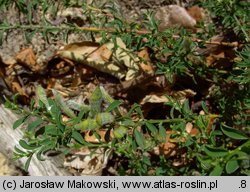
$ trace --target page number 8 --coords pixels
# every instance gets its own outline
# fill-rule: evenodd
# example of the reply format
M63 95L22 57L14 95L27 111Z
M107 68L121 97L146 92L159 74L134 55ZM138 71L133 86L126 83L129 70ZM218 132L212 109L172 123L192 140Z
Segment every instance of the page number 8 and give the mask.
M241 180L241 186L238 188L246 188L246 180Z

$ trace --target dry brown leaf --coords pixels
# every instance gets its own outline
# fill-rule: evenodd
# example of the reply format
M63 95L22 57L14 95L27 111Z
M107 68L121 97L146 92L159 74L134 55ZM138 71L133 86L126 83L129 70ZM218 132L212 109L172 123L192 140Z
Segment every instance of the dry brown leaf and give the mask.
M105 130L98 130L96 131L98 135L99 133L100 138L101 136L100 140L97 139L95 135L90 132L92 131L87 131L84 135L85 142L86 141L92 143L108 142L106 141L109 140L113 137L113 136L112 132L109 132Z
M180 153L180 157L175 159L174 160L172 165L176 167L182 166L187 164L191 161L193 160L191 159L187 159L187 155L185 151L181 151Z
M77 87L81 84L82 80L81 82L81 78L78 74L74 74L72 80L71 87Z
M5 67L6 67L1 61L1 56L0 58L0 77L4 79L7 77L5 77L6 71Z
M187 140L185 139L181 139L183 140L178 139L178 137L174 138L176 139L171 139L170 136L175 133L173 130L169 129L166 132L167 137L166 138L166 142L162 143L158 146L153 149L153 153L156 155L163 155L166 157L171 157L176 155L178 151L182 150L178 148L178 143L180 142L184 142ZM193 124L190 122L189 121L186 125L185 129L189 135L193 137L196 136L196 135L201 133L200 132L197 128L193 127Z
M138 54L138 57L141 59L140 66L143 72L151 74L155 73L154 72L154 71L149 55L148 48L147 47L143 48Z
M55 88L56 80L56 79L52 77L53 78L49 78L48 80L47 89L50 89Z
M107 62L110 61L112 54L112 52L108 49L106 45L102 45L97 51L98 53L99 51L102 59Z
M17 63L18 62L29 68L30 70L36 72L40 70L40 66L36 63L36 57L32 49L31 48L27 48L23 50L16 56Z
M116 42L118 46L118 48L114 51L113 56L112 58L114 63L124 70L124 66L128 69L125 69L125 80L127 81L133 79L138 75L139 71L140 70L138 65L139 61L139 58L137 58L131 53L127 49L125 44L122 40L121 38L116 38ZM109 50L112 50L114 47L114 43L110 42L106 44Z
M160 146L155 148L155 150L154 148L156 154L159 155L164 155L166 157L170 157L176 155L178 149L178 145L176 143L166 142L161 144L160 145Z
M188 98L192 97L196 95L196 92L192 91L194 90L188 89L184 89L186 90L181 90L173 92L172 92L171 96L179 100L180 100L181 104L182 103Z
M151 95L146 95L142 100L140 103L142 105L144 105L146 103L164 103L169 102L169 99L164 95L160 96L153 94Z
M126 49L126 46L120 38L117 38L116 41L118 48L113 52L114 44L111 42L107 43L101 46L100 44L93 42L85 42L69 44L62 49L57 52L58 56L76 61L94 68L102 72L107 73L116 77L119 79L123 79L128 80L132 79L136 77L139 71L138 63L139 59L134 56Z
M89 80L93 80L93 77L95 77L95 75L98 71L95 69L86 65L76 65L76 68L75 68L81 79L81 81Z
M14 71L13 70L13 66L15 65L9 65L8 67L4 69L3 74L4 72L3 76L4 75L3 77L5 81L6 85L7 83L8 88L12 90L13 92L12 87L12 82L17 80L14 79L16 79L15 75L16 75Z
M216 119L214 116L210 116L212 117L209 117L209 121L207 129L208 134L210 134L210 132L211 132Z
M125 77L126 73L120 66L110 62L105 61L107 60L109 56L108 52L105 48L104 46L98 47L101 46L97 43L91 42L82 42L80 43L76 43L70 44L66 46L61 50L60 50L56 53L61 57L73 60L80 63L85 64L98 70L109 74L121 79ZM101 52L104 48L105 52L105 53Z
M56 64L54 66L50 66L50 75L52 75L54 77L64 75L68 73L70 71L71 67L70 65L63 60L60 61Z
M98 49L99 45L99 43L92 42L88 41L83 41L85 42L81 42L69 44L65 46L57 52L58 55L63 57L68 58L72 60L77 61L81 62L83 59L87 57L92 53ZM70 54L71 52L71 56Z
M193 124L189 122L186 124L185 130L188 131L186 132L190 134L193 128Z
M22 88L19 82L16 78L13 78L13 79L10 85L10 88L13 93L17 93L19 94L19 98L23 103L28 104L29 102L29 97L25 91L23 87Z
M225 57L225 52L223 51L218 52L220 53L215 53L211 54L206 58L206 62L207 66L213 66L215 62L219 60L220 59L226 58Z
M25 96L28 97L25 92L20 85L18 81L13 81L12 84L12 88L13 92L18 92L21 96Z
M164 103L169 102L169 100L166 96L165 97L166 93L163 93L163 95L150 94L145 96L141 101L140 104L143 105L146 103ZM184 90L176 91L171 93L171 96L177 99L182 103L184 102L184 100L190 97L192 97L196 95L196 94L197 93L190 89L186 89Z

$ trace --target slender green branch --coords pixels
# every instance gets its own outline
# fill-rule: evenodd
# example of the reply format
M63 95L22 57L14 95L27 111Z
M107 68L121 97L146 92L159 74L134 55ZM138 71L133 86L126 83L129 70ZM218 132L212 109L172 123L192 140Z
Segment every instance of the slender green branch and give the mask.
M179 118L174 118L176 119L155 119L147 120L147 122L155 124L153 123L171 123L180 122L184 122L187 120Z
M51 30L55 29L59 30L57 29L62 30L72 30L76 29L76 27L62 26L50 26L42 25L44 26L38 25L14 25L10 26L0 26L0 29L3 30L21 29L25 29L23 30L30 29L36 29Z
M27 29L31 29L36 30L34 29L49 30L79 30L89 32L102 32L113 33L117 32L119 32L116 29L110 28L106 28L86 27L81 27L73 26L75 27L67 26L60 26L36 25L16 25L12 26L0 26L0 30L22 29L27 30ZM210 44L217 45L221 45L231 47L240 47L243 45L236 42L223 42L209 41L205 41L200 39L194 38L192 38L192 41L200 43ZM151 33L150 31L144 30L127 30L123 31L119 31L120 32L118 33L135 33L139 35L142 35ZM172 35L172 38L177 39L181 37L178 35Z
M147 122L152 123L175 123L182 122L186 122L189 120L182 118L175 118L171 119L156 119L146 120ZM208 114L210 115L205 115L206 117L210 119L211 118L216 118L221 117L221 115L213 114ZM199 118L197 117L199 116L195 117L195 119Z

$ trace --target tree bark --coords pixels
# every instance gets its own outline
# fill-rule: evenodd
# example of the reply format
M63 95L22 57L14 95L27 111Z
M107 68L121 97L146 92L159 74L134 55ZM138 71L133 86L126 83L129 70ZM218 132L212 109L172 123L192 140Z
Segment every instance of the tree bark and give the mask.
M17 128L14 131L12 127L14 122L18 119L18 116L14 114L9 110L7 109L0 103L0 152L7 156L8 158L12 158L13 154L14 146L18 145L20 139L22 138L23 134L21 128ZM72 175L63 167L63 163L64 159L63 155L59 155L51 157L46 156L44 161L40 161L34 156L31 161L28 171L29 175L32 176L57 176ZM22 158L24 159L20 159L17 163L19 167L24 165L26 159Z

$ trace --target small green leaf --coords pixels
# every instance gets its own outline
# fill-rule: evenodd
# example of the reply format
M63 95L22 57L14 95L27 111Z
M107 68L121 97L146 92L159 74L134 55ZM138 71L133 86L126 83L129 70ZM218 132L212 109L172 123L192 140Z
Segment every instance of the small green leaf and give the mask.
M207 145L205 146L204 147L204 151L207 155L211 157L216 157L214 158L218 157L222 157L228 154L228 151L222 148L215 148Z
M209 176L220 176L221 175L223 171L223 166L222 168L220 164L218 164L218 166L217 164L211 172L210 172Z
M67 148L62 151L62 152L64 155L68 155L69 154L71 150Z
M42 101L40 99L38 102L38 108L42 109L45 108L46 108L46 107Z
M188 100L185 100L183 104L183 106L182 110L184 115L190 115L188 114L192 113L191 109L190 109Z
M124 119L121 124L128 127L130 126L134 126L135 123L130 119Z
M37 159L40 161L45 161L45 158L42 157L42 155L44 152L43 148L44 150L43 146L36 154Z
M36 121L29 123L26 129L28 130L26 131L31 131L35 129L37 127L42 124L43 120L41 119L37 119Z
M100 134L99 134L95 131L94 130L93 134L98 141L101 142L101 138Z
M62 118L61 111L53 100L50 99L48 100L51 107L51 115L53 116L53 120L54 120L57 126L61 132L64 132L65 128L65 126L62 122Z
M19 143L22 148L29 150L33 150L37 148L39 146L34 146L30 145L24 140L20 139L22 140L19 140Z
M137 143L135 139L131 137L130 136L130 141L129 142L132 148L133 149L130 149L131 152L134 151L138 150L137 149L138 144Z
M13 129L16 129L17 128L26 120L27 116L25 116L15 121L13 125Z
M213 136L222 136L224 134L219 130L215 130L213 131L212 131L210 135Z
M207 126L208 126L208 122L205 115L199 115L198 118L197 118L195 123L200 130L206 130Z
M36 154L37 159L41 161L46 161L44 160L46 159L41 156L46 152L50 150L55 149L56 143L52 140L45 139L43 142L43 145Z
M135 104L135 110L137 113L138 114L142 117L140 118L144 118L141 108L139 104Z
M115 138L120 139L123 137L124 137L125 133L126 135L128 130L125 126L121 126L118 128L114 129L113 133L115 137Z
M27 153L21 150L16 146L14 148L16 153L22 154L26 154Z
M158 138L158 130L157 129L152 123L146 122L146 126L151 133L152 135L155 139Z
M5 101L4 106L9 109L13 109L15 105L15 104L11 102L8 98L3 95Z
M111 104L115 101L114 100L106 91L103 87L104 86L100 86L100 90L102 94L103 97L107 103Z
M235 172L239 167L238 161L236 159L232 159L228 161L225 168L226 168L226 172L229 174L231 174Z
M13 103L16 104L17 104L17 100L20 95L17 93L13 96Z
M173 106L170 111L170 116L172 119L176 118L174 116L175 108Z
M162 125L162 123L160 123L159 126L159 133L161 137L161 141L164 142L166 141L167 133L166 135L166 130Z
M209 170L211 167L212 163L212 159L210 158L202 158L201 156L197 155L197 158L200 163L200 164L202 168L202 169L207 170Z
M73 118L77 117L76 116L72 110L67 106L62 97L55 89L52 89L53 95L55 96L55 100L56 102L64 113L70 117Z
M107 107L106 111L109 112L113 111L114 109L120 107L118 106L122 104L122 101L118 100L116 100L114 101Z
M250 170L243 170L242 173L242 175L249 176L250 176Z
M54 136L59 135L59 132L57 127L55 126L57 125L52 124L50 125L46 125L45 128L45 133L46 135L50 135Z
M248 153L245 153L243 149L245 147L242 147L242 151L237 151L234 153L232 154L235 155L236 155L238 160L248 160L249 158L249 153L250 155L249 151Z
M35 108L35 99L33 97L30 102L30 108L32 112Z
M102 97L102 93L99 86L98 85L92 94L90 98L90 99L89 103L90 101L91 112L93 116L100 112L101 110Z
M157 133L157 129L156 128L152 123L146 122L146 126L149 130L151 133Z
M72 133L72 138L73 138L78 142L82 144L84 143L84 140L82 136L79 132L75 131Z
M250 146L248 145L249 146L245 146L241 147L241 151L247 154L250 154Z
M69 120L67 124L74 125L80 123L84 117L85 112L81 110L78 114L79 115L75 118Z
M211 144L216 145L217 141L216 139L218 136L222 136L224 134L219 130L213 130L215 131L211 131L210 138Z
M157 167L155 171L155 176L163 176L165 172L166 172L164 168L160 167Z
M51 137L47 137L45 138L41 141L38 143L42 146L45 145L43 146L47 145L45 146L51 146L54 142Z
M205 111L206 114L209 114L209 112L205 102L203 100L201 104L203 111Z
M135 128L134 133L135 139L138 146L142 149L144 149L144 138L143 134L136 129Z
M32 158L32 155L30 155L26 161L24 166L24 170L27 171L28 171L29 166Z
M39 100L45 105L47 110L50 111L49 105L45 90L44 89L41 85L38 85L36 91L36 96L38 97L38 101Z
M151 162L149 158L150 157L144 156L142 158L143 163L144 163L149 166L151 166Z
M249 139L247 135L246 135L240 131L236 129L222 124L221 127L222 132L229 137L234 139L241 140L245 140Z

